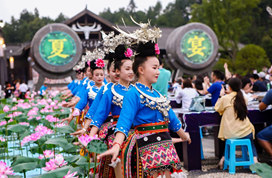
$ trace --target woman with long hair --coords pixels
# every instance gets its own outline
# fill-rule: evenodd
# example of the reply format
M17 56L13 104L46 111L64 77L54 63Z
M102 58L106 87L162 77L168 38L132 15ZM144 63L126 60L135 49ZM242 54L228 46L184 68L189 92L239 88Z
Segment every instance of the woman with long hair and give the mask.
M218 138L224 141L226 139L240 138L243 139L247 138L251 140L251 142L254 158L254 162L257 162L257 154L256 149L253 142L255 132L254 127L247 116L248 111L247 108L246 101L241 91L242 84L240 79L236 78L231 78L228 83L229 94L223 96L219 99L215 105L215 109L222 117L219 130ZM224 161L224 155L219 162L220 169L222 169Z

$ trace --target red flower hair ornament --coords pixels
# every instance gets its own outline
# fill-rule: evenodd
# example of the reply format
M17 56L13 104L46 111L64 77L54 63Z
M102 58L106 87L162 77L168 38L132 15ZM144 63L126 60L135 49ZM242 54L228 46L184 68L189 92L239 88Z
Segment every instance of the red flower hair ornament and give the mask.
M124 54L125 56L129 58L133 55L133 51L129 48L127 48Z
M157 43L154 45L155 49L155 54L159 55L160 54L160 50L158 44Z
M95 63L96 65L96 67L102 68L106 65L105 64L103 59L96 59Z

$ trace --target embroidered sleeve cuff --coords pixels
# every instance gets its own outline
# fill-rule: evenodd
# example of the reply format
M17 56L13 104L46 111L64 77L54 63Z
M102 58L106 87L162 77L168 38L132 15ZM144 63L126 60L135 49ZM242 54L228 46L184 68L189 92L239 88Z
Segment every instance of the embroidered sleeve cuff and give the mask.
M122 132L125 136L126 137L125 140L128 136L128 130L127 132L124 128L123 130L123 127L119 127L121 128L116 128L114 134L115 136L117 132Z
M90 125L91 126L95 126L100 129L100 128L102 124L101 124L94 120L93 119Z
M180 131L180 129L182 126L181 122L178 123L170 128L173 132L177 132L179 129Z
M92 117L88 112L85 117L85 118L92 119Z

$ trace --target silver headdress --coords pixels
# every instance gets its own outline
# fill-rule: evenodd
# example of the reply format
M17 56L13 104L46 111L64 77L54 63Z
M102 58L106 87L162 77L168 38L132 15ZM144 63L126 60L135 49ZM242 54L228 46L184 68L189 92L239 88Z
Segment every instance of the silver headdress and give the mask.
M137 23L130 15L131 20L137 25L140 27L140 28L136 30L132 33L128 33L120 29L118 26L113 28L115 28L118 31L123 35L125 36L133 39L138 43L143 42L141 43L146 43L150 41L154 43L156 43L158 38L160 38L162 33L160 29L156 27L151 28L150 21L149 19L147 23Z
M86 55L84 55L82 56L82 60L84 63L90 61L98 59L103 59L105 56L105 52L101 49L97 48L95 49L91 52L92 51L86 51Z
M114 36L114 32L110 32L108 35L104 33L106 32L101 31L103 40L103 47L104 45L103 51L104 49L105 53L114 53L115 50L117 46L122 45L129 46L133 43L134 39L121 33L117 35Z

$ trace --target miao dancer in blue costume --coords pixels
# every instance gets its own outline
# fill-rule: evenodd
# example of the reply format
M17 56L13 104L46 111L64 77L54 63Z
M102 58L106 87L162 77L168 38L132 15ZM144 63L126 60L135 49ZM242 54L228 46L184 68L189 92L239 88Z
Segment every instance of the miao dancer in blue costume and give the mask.
M73 114L74 117L79 116L81 113L80 119L83 121L77 123L81 124L81 127L84 127L84 114L82 114L82 112L87 106L87 111L89 106L90 108L98 92L103 85L104 75L104 64L105 66L103 59L96 59L89 62L88 63L89 68L91 69L92 79L93 80L95 84L93 85L92 86L90 81L88 82L85 90L81 90L80 94L79 92L80 101L76 104Z
M118 83L111 86L104 94L101 100L93 118L91 124L92 128L90 134L92 137L99 132L99 137L105 140L109 148L111 148L113 143L114 137L114 132L119 115L121 110L124 96L131 87L130 85L134 78L134 74L132 68L132 63L133 63L131 58L133 53L132 49L125 45L121 45L123 44L117 46L115 50L114 65L117 74L120 78ZM121 167L120 163L115 166L114 172L106 171L109 170L107 166L111 161L111 157L107 157L106 159L102 159L101 165L99 173L100 177L114 177L114 173L116 178L121 176ZM111 117L107 116L111 113Z
M138 81L125 95L123 99L123 105L117 124L115 132L115 138L113 142L113 146L106 152L98 156L98 160L111 154L112 158L112 163L115 163L121 149L122 169L122 177L130 178L133 177L164 177L168 178L173 177L186 177L186 175L182 172L179 158L177 154L168 130L169 129L175 132L180 136L180 140L191 142L189 134L184 132L181 127L181 123L169 105L169 101L157 91L153 89L151 84L157 81L159 74L159 61L157 57L160 53L158 45L155 41L160 37L160 30L156 28L150 29L147 24L139 24L141 28L128 36L134 36L138 43L136 54L133 65L133 70L138 79ZM129 131L133 126L135 131L132 135L128 135ZM122 143L126 140L125 144Z
M104 60L108 60L107 67L107 74L109 78L109 83L108 83L105 85L103 85L97 94L95 98L85 117L85 121L86 119L84 126L81 130L76 131L73 135L81 135L87 133L88 130L92 120L91 120L93 117L98 107L100 101L102 97L106 90L110 89L111 87L114 83L118 83L119 79L119 77L116 73L114 67L113 59L114 55L114 53L110 53L105 56Z

